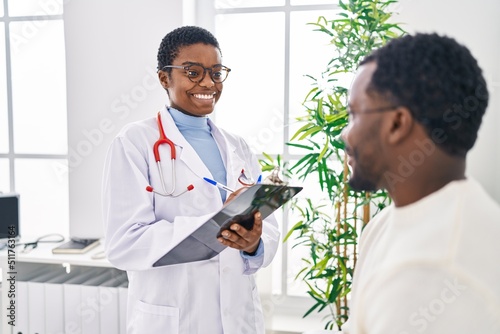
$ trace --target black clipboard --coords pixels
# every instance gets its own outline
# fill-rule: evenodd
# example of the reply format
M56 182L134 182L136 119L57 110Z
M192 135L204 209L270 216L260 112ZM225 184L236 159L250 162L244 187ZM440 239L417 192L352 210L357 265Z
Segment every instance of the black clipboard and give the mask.
M277 209L287 202L299 192L302 190L302 187L292 187L280 185L259 184L250 187L225 206L211 219L221 227L216 237L219 237L222 231L229 228L232 222L236 221L248 230L253 229L253 216L255 212L260 211L263 219L267 217Z
M236 220L240 224L250 230L253 226L253 215L256 211L260 211L263 220L287 202L302 190L302 187L293 186L262 184L258 184L249 187L226 205L203 225L169 251L162 257L154 263L154 267L206 260L208 260L218 254L227 247L221 244L217 239L221 231L228 228L232 221Z

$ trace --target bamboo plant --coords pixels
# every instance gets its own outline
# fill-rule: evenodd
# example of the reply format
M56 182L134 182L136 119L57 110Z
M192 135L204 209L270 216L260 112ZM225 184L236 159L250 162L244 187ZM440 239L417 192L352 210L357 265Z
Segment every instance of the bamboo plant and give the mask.
M353 75L360 61L373 50L383 45L393 38L403 35L405 31L398 24L390 22L394 13L389 10L398 2L394 0L382 1L352 0L347 2L339 1L339 10L335 18L329 19L322 16L315 22L309 25L329 38L332 49L332 57L320 79L309 75L313 86L304 99L304 114L297 119L302 125L288 144L303 152L302 158L288 168L282 161L273 161L272 157L266 156L267 160L261 162L265 170L277 164L281 165L286 177L298 179L309 187L316 186L323 197L320 201L308 199L297 199L291 208L301 217L288 232L284 241L293 242L293 247L306 247L309 254L302 259L303 266L296 278L304 281L308 288L307 292L314 301L314 305L305 313L304 317L316 311L328 310L324 329L338 329L348 319L349 303L349 294L358 251L357 247L358 237L362 229L372 216L385 207L390 200L385 192L381 191L375 193L355 192L348 185L349 171L343 143L340 137L341 132L348 123L347 106L348 87L342 84L346 75ZM320 84L326 80L329 85Z

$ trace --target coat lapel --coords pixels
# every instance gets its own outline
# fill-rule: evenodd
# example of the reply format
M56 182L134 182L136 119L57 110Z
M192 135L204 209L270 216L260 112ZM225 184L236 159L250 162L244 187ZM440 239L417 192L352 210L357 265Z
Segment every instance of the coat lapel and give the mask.
M237 148L234 144L234 141L229 140L219 128L209 119L209 124L212 130L212 132L217 143L225 164L227 176L227 186L233 189L237 189L241 187L241 184L237 180L240 175L241 170L245 168L245 162L238 153Z

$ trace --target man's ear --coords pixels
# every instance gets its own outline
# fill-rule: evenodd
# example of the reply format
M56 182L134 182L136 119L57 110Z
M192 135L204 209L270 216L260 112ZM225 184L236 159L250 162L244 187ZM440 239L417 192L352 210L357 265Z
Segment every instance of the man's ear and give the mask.
M388 124L389 130L387 139L390 144L397 144L403 141L410 136L412 132L415 125L415 121L410 110L406 107L400 106L393 112L388 113L388 118L390 123Z
M169 87L169 78L167 73L163 71L159 71L158 73L158 77L161 84L164 89L167 90Z

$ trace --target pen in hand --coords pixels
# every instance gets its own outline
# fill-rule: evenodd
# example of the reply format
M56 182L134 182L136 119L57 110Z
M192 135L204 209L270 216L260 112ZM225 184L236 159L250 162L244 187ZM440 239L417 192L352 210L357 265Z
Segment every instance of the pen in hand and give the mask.
M234 190L214 180L204 177L203 179L209 183L215 186L228 192L234 192Z

